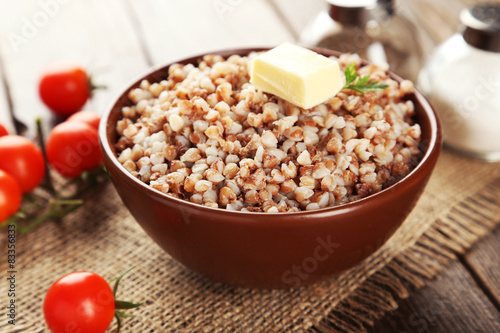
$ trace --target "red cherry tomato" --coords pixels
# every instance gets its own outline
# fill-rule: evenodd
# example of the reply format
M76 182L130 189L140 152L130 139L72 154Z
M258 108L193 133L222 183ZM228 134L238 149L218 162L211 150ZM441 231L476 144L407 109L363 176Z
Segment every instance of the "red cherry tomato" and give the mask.
M29 192L39 185L43 179L45 172L45 165L43 155L40 149L31 141L25 137L14 135L8 135L6 136L0 137L0 170L4 170L15 178L19 184L23 193Z
M43 307L45 320L49 328L53 332L65 332L98 333L104 332L109 326L115 314L115 304L112 289L106 280L97 274L83 271L71 273L57 280L49 289L44 300Z
M39 85L39 93L41 98L45 105L58 115L66 117L78 111L85 105L91 94L91 90L88 76L85 70L76 64L59 62L48 66L43 73Z
M86 123L91 126L97 130L98 130L100 120L100 116L96 113L91 111L84 110L86 111L80 111L70 116L66 121L77 121Z
M0 125L0 137L7 135L8 135L8 132L5 127L1 124Z
M9 217L13 214L17 212L21 204L22 197L20 188L15 178L9 174L4 171L0 170L0 223L5 221Z
M49 163L52 167L62 175L69 178L77 178L83 171L92 169L98 166L102 163L102 154L99 147L98 133L96 129L85 123L74 121L62 123L53 128L47 139L46 146L46 152Z

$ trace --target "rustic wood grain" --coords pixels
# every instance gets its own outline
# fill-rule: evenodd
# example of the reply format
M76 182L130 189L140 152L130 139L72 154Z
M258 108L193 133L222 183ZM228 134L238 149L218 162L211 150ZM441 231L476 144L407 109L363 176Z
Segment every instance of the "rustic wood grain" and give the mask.
M7 95L8 89L3 72L2 63L0 57L0 122L7 130L11 134L15 134L15 128L14 123L12 117Z
M311 22L319 12L327 8L327 3L323 0L308 0L306 6L303 1L277 0L269 0L278 10L281 16L285 20L287 25L291 27L293 33L297 38L310 21Z
M481 332L500 332L500 314L495 307L481 290L469 273L460 262L454 261L437 279L428 283L426 287L414 292L408 299L399 301L399 308L375 323L375 327L368 329L369 333L384 332L394 332L419 333L423 332L444 333L454 332L458 333Z
M285 41L293 41L293 36L281 22L275 11L266 0L257 0L251 1L235 0L231 1L225 0L203 1L187 0L181 1L129 0L132 10L137 16L140 23L141 35L150 51L153 62L159 64L177 60L186 56L229 48L253 46L273 46Z
M39 98L37 90L38 82L42 70L48 63L63 59L71 60L81 64L93 75L97 83L106 85L109 89L96 91L92 100L85 107L101 113L114 95L130 80L144 71L147 67L144 57L138 45L137 37L121 0L95 1L71 1L60 5L57 1L47 2L40 2L36 0L27 0L20 2L0 2L0 23L2 52L6 81L9 86L14 114L21 121L32 128L27 136L32 136L35 116L40 116L48 123L54 120ZM58 4L48 8L42 7L42 3Z
M475 275L477 282L481 284L485 291L490 297L493 303L500 309L500 237L500 228L497 228L495 231L473 246L473 247L464 257L464 261L467 267L472 270L472 274Z

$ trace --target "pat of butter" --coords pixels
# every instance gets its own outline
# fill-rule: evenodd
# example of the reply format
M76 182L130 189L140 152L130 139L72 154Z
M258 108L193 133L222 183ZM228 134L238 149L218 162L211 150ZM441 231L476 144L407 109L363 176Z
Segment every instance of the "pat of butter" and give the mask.
M280 97L296 105L305 109L311 108L323 102L336 95L342 88L344 84L339 66L337 62L310 50L301 47L290 43L284 43L260 55L254 59L250 82L257 88Z

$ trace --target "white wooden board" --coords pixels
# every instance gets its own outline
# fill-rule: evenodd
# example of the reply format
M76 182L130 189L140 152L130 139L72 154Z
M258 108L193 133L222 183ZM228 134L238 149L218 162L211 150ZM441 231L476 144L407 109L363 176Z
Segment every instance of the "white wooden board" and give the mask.
M0 68L0 124L2 124L7 130L10 134L14 134L15 130L12 118L10 114L10 113L6 92L6 88L4 85L3 81L1 80L2 76L2 72Z
M269 0L272 1L281 13L284 19L286 20L293 30L294 34L298 37L309 22L310 23L319 12L327 8L327 4L325 0Z
M284 26L274 8L266 0L160 0L130 0L132 10L137 16L145 43L150 50L154 64L160 64L176 60L191 55L229 48L252 46L272 46L285 41L294 41L293 34Z
M0 22L2 53L6 78L9 86L15 114L17 118L32 128L36 115L48 119L49 112L38 97L38 83L41 71L49 63L57 60L66 59L78 62L88 69L97 83L107 85L109 89L97 91L88 108L101 113L113 96L129 81L144 71L147 67L146 61L138 42L137 36L122 0L78 0L70 1L54 0L50 1L25 0L21 1L1 1L0 6ZM51 6L42 5L50 2Z

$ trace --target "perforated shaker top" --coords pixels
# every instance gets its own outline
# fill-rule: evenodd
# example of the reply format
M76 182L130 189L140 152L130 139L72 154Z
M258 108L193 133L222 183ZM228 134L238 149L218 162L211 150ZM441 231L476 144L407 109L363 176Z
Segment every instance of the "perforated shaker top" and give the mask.
M461 14L461 20L465 27L463 34L465 41L469 44L483 50L495 52L500 52L500 3L482 3L474 6L472 8L463 10Z

